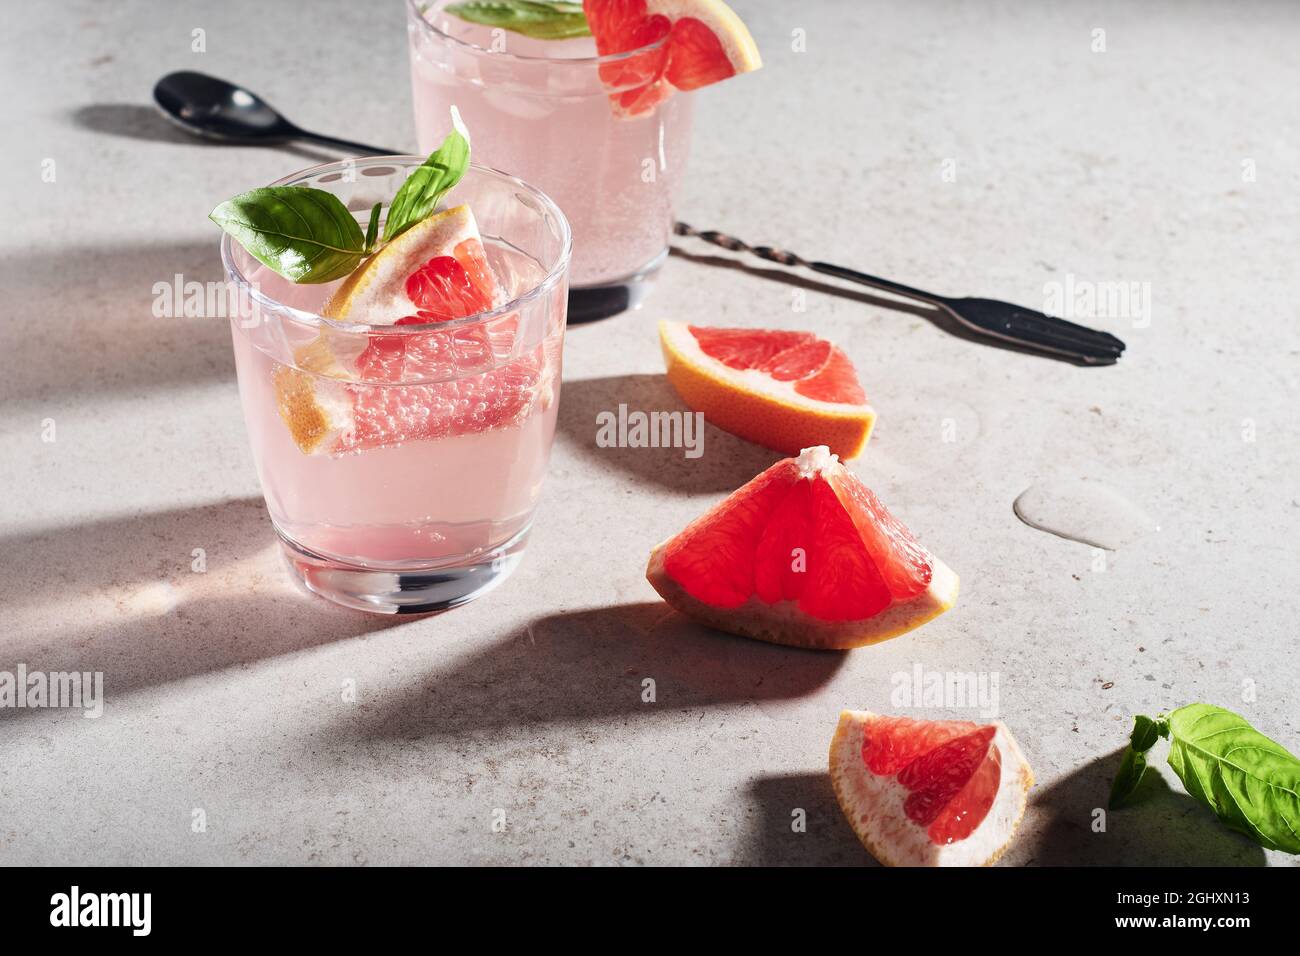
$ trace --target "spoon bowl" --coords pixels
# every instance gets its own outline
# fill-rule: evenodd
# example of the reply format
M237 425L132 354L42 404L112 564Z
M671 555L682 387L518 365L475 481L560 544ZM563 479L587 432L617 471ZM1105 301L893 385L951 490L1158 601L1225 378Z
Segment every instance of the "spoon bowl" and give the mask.
M284 142L289 139L293 128L284 117L257 95L241 87L218 78L191 71L181 71L166 75L154 86L154 99L164 116L194 134L227 142L258 143Z
M307 131L293 124L262 98L245 88L220 78L193 71L178 71L162 77L154 87L154 100L165 118L191 133L209 139L227 143L251 145L274 145L293 140L308 140L367 155L395 155L402 151L380 148Z

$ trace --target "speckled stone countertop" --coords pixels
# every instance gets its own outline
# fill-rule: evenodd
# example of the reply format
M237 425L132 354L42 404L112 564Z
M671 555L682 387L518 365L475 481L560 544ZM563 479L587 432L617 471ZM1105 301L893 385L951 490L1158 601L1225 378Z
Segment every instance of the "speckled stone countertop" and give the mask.
M3 34L4 124L0 305L0 669L103 671L105 711L0 710L0 863L871 863L840 816L824 773L828 742L843 706L965 719L976 710L890 706L911 673L971 672L997 681L997 714L1014 730L1040 781L1007 863L1292 863L1221 828L1178 785L1094 827L1132 717L1202 700L1235 709L1290 748L1299 749L1296 538L1300 538L1296 230L1300 217L1300 144L1295 125L1300 7L1283 4L736 3L766 55L763 71L700 93L691 169L680 198L680 218L944 292L1006 298L1037 307L1066 283L1138 283L1145 308L1090 320L1129 341L1119 366L1089 370L962 340L927 313L681 240L644 310L569 330L556 453L529 552L519 572L490 597L443 616L400 621L345 611L296 591L278 563L244 433L226 324L152 316L154 282L220 279L216 231L204 216L222 198L328 157L311 149L222 148L191 141L153 114L148 91L164 71L191 68L242 80L308 128L413 146L402 5L316 2L308 19L295 4L30 3L12 11ZM648 549L774 460L772 454L709 428L704 452L596 447L598 411L681 407L664 380L654 325L658 319L815 329L853 357L881 419L857 473L964 581L957 609L908 637L845 655L794 652L705 631L669 613L642 577ZM1156 518L1162 530L1109 556L1020 524L1011 503L1029 485L1052 476L1105 481ZM641 700L644 677L656 680L656 702Z

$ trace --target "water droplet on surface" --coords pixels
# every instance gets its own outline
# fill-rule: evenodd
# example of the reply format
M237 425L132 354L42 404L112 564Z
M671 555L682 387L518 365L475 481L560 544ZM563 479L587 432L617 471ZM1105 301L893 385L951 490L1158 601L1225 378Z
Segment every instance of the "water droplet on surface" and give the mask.
M1012 506L1019 520L1032 527L1065 538L1107 550L1114 551L1160 529L1152 517L1121 494L1103 483L1080 479L1051 479L1034 484L1019 495Z

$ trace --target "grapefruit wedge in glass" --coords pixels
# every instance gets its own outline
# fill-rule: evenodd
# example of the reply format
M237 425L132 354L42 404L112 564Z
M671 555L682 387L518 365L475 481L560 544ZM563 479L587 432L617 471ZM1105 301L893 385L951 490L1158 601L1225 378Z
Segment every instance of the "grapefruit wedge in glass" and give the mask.
M918 544L912 535L825 446L804 449L797 458L782 459L651 552L646 578L663 598L681 613L720 630L786 645L822 649L846 649L872 644L906 633L953 607L958 593L958 576Z
M1006 850L1024 813L1028 790L1033 784L1033 774L1009 730L1000 722L982 725L966 721L930 721L847 710L842 713L829 752L830 777L840 807L864 846L883 864L893 866L980 866L993 864Z
M307 454L336 454L466 434L515 423L530 410L544 368L540 354L501 366L499 357L511 353L515 318L506 315L486 326L363 336L326 330L296 353L297 368L282 366L274 376L279 412L300 450ZM374 326L434 325L474 315L500 305L507 297L487 261L475 221L464 204L425 219L396 237L349 276L321 310L324 316Z
M841 349L810 332L754 329L712 328L665 321L658 326L668 379L686 404L716 426L738 436L789 455L814 445L825 445L843 460L859 456L867 443L876 418L850 360Z
M352 272L327 302L321 313L329 317L375 325L408 324L441 321L464 317L499 305L505 295L489 266L474 217L469 207L463 204L418 221Z
M688 92L761 67L761 58L755 42L740 18L722 0L584 0L583 8L600 56L628 53L650 47L646 52L602 63L601 76L605 85L623 90L611 96L616 112L633 117L648 112L678 89Z

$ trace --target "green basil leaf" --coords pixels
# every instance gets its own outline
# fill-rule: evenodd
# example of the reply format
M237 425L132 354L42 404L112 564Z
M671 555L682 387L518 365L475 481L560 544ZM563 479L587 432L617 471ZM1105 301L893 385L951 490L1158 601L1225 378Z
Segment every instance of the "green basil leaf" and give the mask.
M469 0L444 7L445 11L465 21L492 27L498 27L536 39L549 40L590 36L591 32L581 3L567 2L542 2L538 0Z
M457 184L468 167L470 152L469 137L456 108L452 107L453 130L421 166L416 168L403 183L390 205L384 231L384 242L390 241L432 213L445 193Z
M1265 848L1300 854L1300 761L1280 745L1258 732L1243 717L1221 708L1199 703L1174 710L1168 717L1171 743L1169 763L1192 796L1209 806L1227 826L1253 838Z
M1110 793L1108 808L1113 810L1128 804L1136 792L1148 765L1146 754L1161 736L1166 735L1168 731L1167 722L1137 714L1134 719L1134 727L1130 736L1130 743L1124 754Z
M378 229L379 219L382 208L382 202L377 202L372 208L365 238L364 245L365 254L368 255L373 251L378 234Z
M220 204L209 217L234 238L253 256L279 274L297 283L323 283L347 276L360 262L366 246L357 221L338 197L326 191L298 186L274 186L250 190Z

